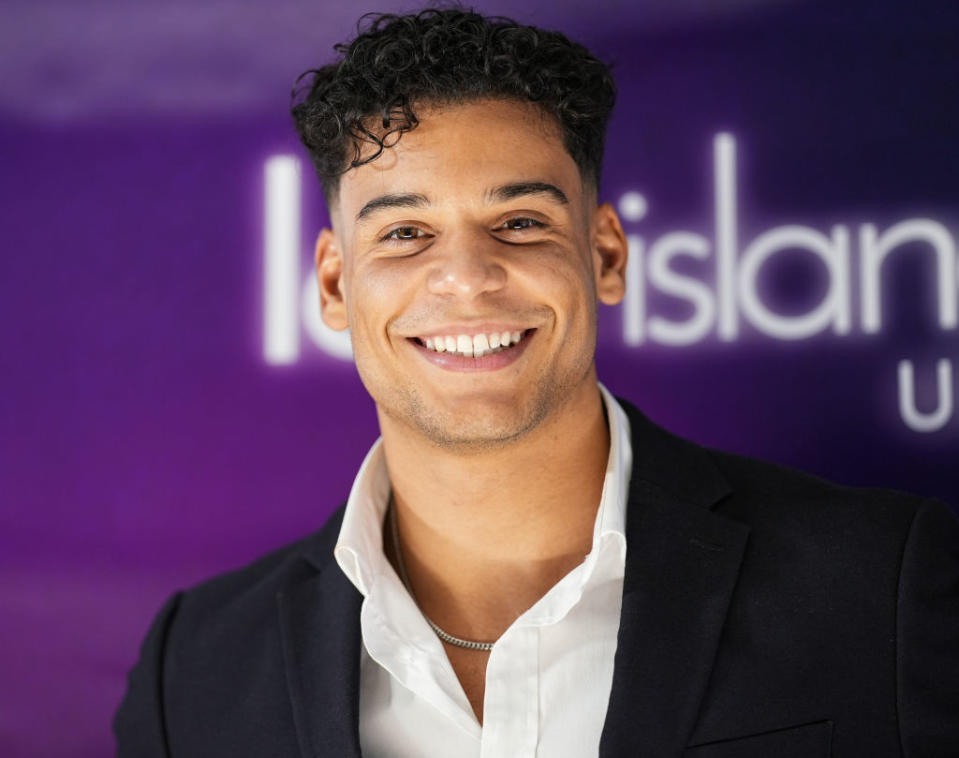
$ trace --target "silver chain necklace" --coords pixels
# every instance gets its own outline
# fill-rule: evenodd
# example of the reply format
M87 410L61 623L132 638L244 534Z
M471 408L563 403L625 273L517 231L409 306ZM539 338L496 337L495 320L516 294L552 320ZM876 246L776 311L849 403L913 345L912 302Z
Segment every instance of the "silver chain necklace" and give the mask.
M391 495L389 506L389 514L393 546L402 582L415 602L415 597L403 560L399 540L395 504ZM484 642L461 639L446 632L431 620L420 608L424 618L437 636L443 641L455 646L471 650L486 651L491 651L495 642Z

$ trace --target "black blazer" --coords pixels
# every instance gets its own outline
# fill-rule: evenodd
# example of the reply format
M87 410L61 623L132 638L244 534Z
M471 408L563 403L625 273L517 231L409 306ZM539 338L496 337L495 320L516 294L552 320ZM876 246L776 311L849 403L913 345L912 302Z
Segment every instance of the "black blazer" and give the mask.
M945 505L887 491L846 489L782 467L705 449L668 434L623 401L631 422L634 466L629 489L624 593L612 691L599 755L704 758L880 758L895 756L953 758L959 757L959 526ZM120 756L357 758L361 597L331 558L342 517L341 508L319 532L245 567L173 596L161 610L147 636L114 725Z

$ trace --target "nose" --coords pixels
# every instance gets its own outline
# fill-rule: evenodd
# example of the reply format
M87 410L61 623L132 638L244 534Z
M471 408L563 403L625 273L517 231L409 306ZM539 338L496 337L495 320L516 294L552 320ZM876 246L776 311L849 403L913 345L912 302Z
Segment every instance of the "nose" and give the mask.
M474 238L468 239L461 237L457 240L447 240L442 250L433 249L437 257L428 275L427 285L431 293L441 295L451 295L462 298L471 299L485 293L496 291L504 287L506 282L506 271L493 255L494 242Z

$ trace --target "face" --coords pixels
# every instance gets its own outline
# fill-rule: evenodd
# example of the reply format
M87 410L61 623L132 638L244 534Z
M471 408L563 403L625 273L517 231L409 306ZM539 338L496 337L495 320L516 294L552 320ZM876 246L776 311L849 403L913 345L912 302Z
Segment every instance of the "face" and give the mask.
M590 387L595 394L594 356L598 302L613 304L622 299L626 243L613 209L596 205L594 193L563 146L558 128L535 107L513 101L484 101L418 111L419 125L372 162L347 172L341 179L337 201L331 212L334 230L322 232L316 252L324 321L334 329L350 328L357 370L377 405L381 424L403 433L419 435L446 447L484 448L505 444L529 434Z

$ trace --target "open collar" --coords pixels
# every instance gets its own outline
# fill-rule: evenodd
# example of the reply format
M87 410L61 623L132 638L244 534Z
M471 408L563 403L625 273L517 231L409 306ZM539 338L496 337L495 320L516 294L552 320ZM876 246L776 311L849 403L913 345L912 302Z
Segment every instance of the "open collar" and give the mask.
M626 401L619 400L629 417L634 458L626 519L627 550L623 602L611 696L600 748L600 758L646 754L651 746L661 754L680 753L691 733L710 673L748 537L748 527L714 513L714 506L732 492L706 451L657 427ZM360 756L358 727L361 595L334 562L332 552L343 514L338 514L318 535L305 541L302 554L311 567L292 580L278 598L288 685L303 758L331 755L353 758Z

